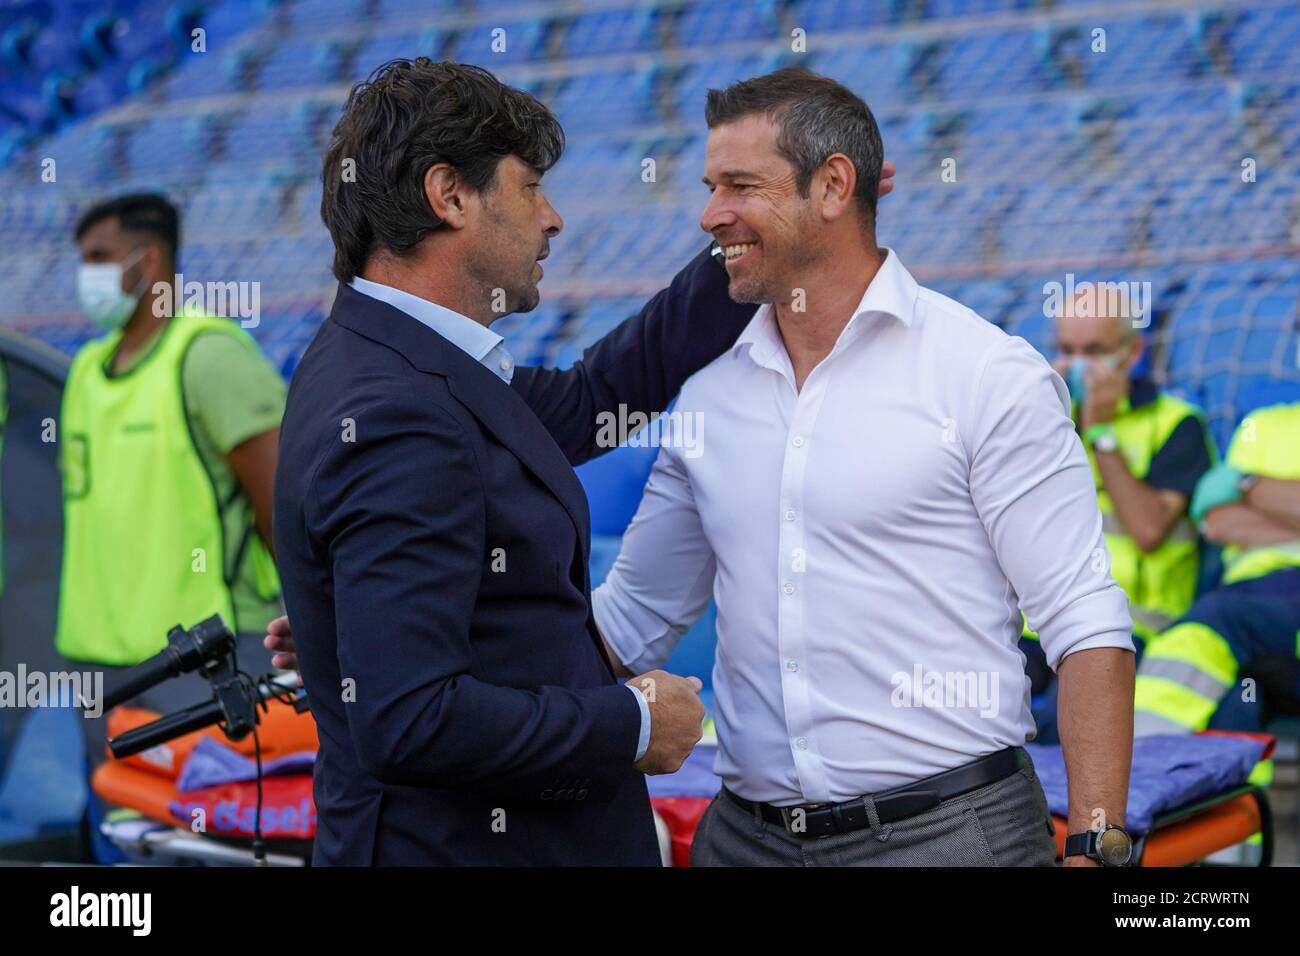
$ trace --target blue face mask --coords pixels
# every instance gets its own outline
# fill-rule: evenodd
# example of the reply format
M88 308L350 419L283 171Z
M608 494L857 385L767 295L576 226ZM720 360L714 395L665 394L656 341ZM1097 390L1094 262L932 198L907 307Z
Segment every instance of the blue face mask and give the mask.
M1087 358L1075 358L1069 364L1065 378L1071 401L1077 405L1083 405L1086 393L1085 373L1089 363Z
M1077 357L1072 359L1066 371L1065 380L1070 397L1073 403L1080 406L1084 403L1086 395L1086 370L1092 359L1085 357ZM1095 359L1114 369L1118 368L1122 361L1118 355L1102 355Z

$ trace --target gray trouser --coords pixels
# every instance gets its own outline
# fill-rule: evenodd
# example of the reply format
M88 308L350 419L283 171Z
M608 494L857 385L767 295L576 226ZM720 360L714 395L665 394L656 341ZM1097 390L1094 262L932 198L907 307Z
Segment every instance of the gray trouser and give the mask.
M782 825L766 822L720 793L709 806L696 831L691 852L691 866L1051 866L1055 864L1054 829L1043 791L1032 767L1025 767L1000 781L944 801L932 809L900 821L824 837L802 838L789 834Z
M126 702L124 706L143 708L164 714L213 699L211 684L197 673L190 673L161 682ZM265 631L237 634L236 653L239 669L254 678L271 671L271 652L262 646ZM105 744L107 729L106 716L78 719L92 770L108 759ZM68 661L67 667L80 671L103 671L103 693L110 693L125 683L130 668Z

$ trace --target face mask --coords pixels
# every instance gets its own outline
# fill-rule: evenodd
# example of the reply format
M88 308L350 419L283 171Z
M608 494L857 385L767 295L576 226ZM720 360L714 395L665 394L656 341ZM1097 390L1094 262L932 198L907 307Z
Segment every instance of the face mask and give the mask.
M1084 403L1086 395L1085 373L1090 362L1094 360L1086 357L1075 357L1070 363L1066 371L1065 380L1070 397L1073 403L1080 405ZM1107 365L1112 369L1117 369L1121 363L1120 356L1111 354L1099 356L1095 359Z
M122 281L125 270L137 261L142 250L138 250L121 263L81 263L78 269L77 280L77 292L78 300L84 312L101 327L109 331L117 330L129 319L138 304L142 290L132 293L122 291Z

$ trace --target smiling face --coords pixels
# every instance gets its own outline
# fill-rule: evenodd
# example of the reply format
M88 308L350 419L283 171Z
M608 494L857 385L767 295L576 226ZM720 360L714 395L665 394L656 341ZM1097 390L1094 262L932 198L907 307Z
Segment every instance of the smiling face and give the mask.
M811 196L799 196L794 166L778 152L777 139L781 128L764 114L753 114L714 127L708 137L704 180L711 197L700 219L701 228L712 235L722 248L730 281L729 294L734 301L747 303L789 303L800 274L820 258L825 240Z
M532 311L540 301L539 282L544 272L538 261L549 255L549 241L562 230L563 222L542 191L540 173L514 155L501 159L493 184L478 197L479 213L474 244L473 268L484 288L504 290L505 310L501 314Z

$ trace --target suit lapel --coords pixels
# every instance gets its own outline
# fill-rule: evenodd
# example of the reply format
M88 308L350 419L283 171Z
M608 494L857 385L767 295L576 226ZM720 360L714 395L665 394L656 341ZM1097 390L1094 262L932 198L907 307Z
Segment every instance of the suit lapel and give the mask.
M589 538L589 513L585 492L572 467L541 422L514 389L462 352L467 368L447 376L450 390L494 437L517 457L551 492L561 503L569 514L579 534L581 556L585 567Z
M510 386L441 335L395 307L362 294L341 282L329 320L401 353L411 364L422 371L443 376L456 397L492 435L547 487L569 514L579 537L583 581L589 556L589 513L585 492L566 458L537 416Z

